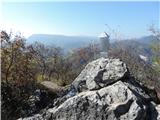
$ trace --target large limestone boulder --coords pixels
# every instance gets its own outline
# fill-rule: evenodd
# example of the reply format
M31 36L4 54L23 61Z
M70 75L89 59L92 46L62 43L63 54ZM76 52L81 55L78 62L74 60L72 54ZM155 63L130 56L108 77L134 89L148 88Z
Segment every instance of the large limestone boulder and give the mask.
M133 120L139 119L137 120L145 120L147 117L147 112L146 107L140 99L139 99L123 82L119 81L111 86L105 87L99 90L82 92L79 94L66 100L66 101L59 106L48 110L48 115L49 115L51 119L56 120L103 120L101 119L108 120L116 120L120 119L122 120L126 119Z
M77 90L78 91L80 92L87 89L92 90L98 89L104 87L121 79L127 75L127 71L126 64L121 61L118 59L109 59L101 58L89 63L76 79L74 81L72 84Z
M129 73L126 66L123 62L118 59L110 59L100 58L88 64L78 77L74 80L67 94L55 100L53 106L42 111L42 112L31 117L25 118L22 120L160 120L160 105L157 105L150 95L146 94L146 91L143 86L134 80L134 78L130 77L128 73Z
M126 84L121 81L119 81L107 87L105 87L98 90L82 92L74 96L69 98L60 104L54 107L47 110L42 114L38 114L32 117L26 118L22 120L159 120L159 111L159 106L158 106L151 108L147 105L151 103L144 103L147 102L143 100L136 92L131 90ZM156 109L157 111L154 110ZM153 116L155 117L150 117Z

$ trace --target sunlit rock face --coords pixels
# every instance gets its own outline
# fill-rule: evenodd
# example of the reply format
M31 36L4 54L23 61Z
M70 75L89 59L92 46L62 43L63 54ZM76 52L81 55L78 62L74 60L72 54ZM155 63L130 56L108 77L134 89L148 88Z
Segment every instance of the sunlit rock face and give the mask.
M126 66L127 65L118 59L109 59L101 58L89 63L76 79L72 83L75 88L79 91L83 91L83 89L86 89L93 90L101 88L119 80L122 78L127 76L128 72Z
M124 63L118 59L110 59L100 58L89 63L76 79L73 82L70 86L69 91L67 94L61 97L54 101L53 107L44 110L40 113L30 117L26 118L20 118L20 120L78 120L160 120L160 105L157 105L155 101L148 95L144 89L145 88L133 79L130 75L125 63Z

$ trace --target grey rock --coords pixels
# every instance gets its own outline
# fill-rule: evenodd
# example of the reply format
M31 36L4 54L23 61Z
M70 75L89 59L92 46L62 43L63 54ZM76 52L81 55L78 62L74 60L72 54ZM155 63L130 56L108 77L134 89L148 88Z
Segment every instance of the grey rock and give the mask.
M101 119L108 120L113 120L111 119L118 120L130 119L137 120L145 120L146 110L145 106L141 100L121 81L119 81L111 85L98 90L82 92L75 96L68 99L60 105L53 108L47 110L47 114L46 116L41 115L42 118L42 116L45 120L48 114L52 120L103 120ZM39 120L40 116L36 117L33 118L36 120ZM30 118L27 119L29 120L34 117Z
M160 105L158 105L156 106L157 116L157 120L160 120Z
M153 102L150 102L149 106L150 110L149 108L150 118L150 120L160 120L160 103L159 105L155 105L157 104Z
M92 90L99 89L119 80L127 75L127 69L126 64L121 61L118 59L110 59L100 58L94 61L89 63L76 79L73 81L72 85L80 92L86 90Z

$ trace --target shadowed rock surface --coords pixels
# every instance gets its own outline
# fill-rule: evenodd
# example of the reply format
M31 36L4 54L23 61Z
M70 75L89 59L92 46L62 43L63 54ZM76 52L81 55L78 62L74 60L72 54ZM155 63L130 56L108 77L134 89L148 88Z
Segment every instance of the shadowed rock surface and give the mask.
M123 62L118 59L110 59L100 58L88 64L85 68L80 74L73 82L66 92L66 94L59 98L54 101L52 107L44 109L40 113L30 117L26 118L21 118L18 120L76 120L160 120L160 105L157 104L157 98L150 95L151 90L145 88L134 80L134 78L130 76L129 72L126 66Z

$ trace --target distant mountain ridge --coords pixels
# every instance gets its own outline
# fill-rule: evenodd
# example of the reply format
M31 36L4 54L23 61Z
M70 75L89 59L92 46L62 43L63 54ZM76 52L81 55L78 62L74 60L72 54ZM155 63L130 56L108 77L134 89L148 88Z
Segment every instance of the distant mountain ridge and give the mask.
M151 35L149 36L144 36L140 38L134 39L137 41L141 43L148 44L149 44L156 39L155 36Z
M36 42L36 41L42 43L46 45L53 45L61 47L65 50L67 51L69 50L78 48L87 46L92 43L99 43L99 37L87 36L67 36L63 35L45 34L33 34L27 39L27 43L30 44ZM111 39L110 41L111 45L115 46L120 45L124 47L129 46L133 48L137 48L137 51L138 49L140 54L145 54L150 55L151 53L149 46L152 41L154 40L154 36L150 35L151 36L145 36L140 38L121 40L120 41Z
M84 36L70 36L60 35L44 34L34 34L32 35L27 39L27 43L33 43L37 41L38 42L42 43L46 45L53 45L61 47L67 50L77 48L86 46L94 41L95 41L96 43L97 39L96 37Z

